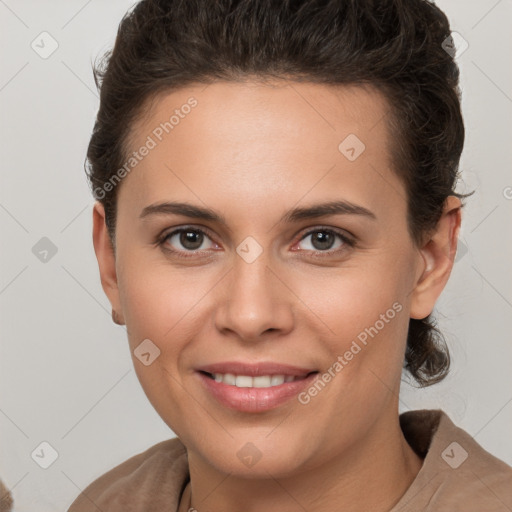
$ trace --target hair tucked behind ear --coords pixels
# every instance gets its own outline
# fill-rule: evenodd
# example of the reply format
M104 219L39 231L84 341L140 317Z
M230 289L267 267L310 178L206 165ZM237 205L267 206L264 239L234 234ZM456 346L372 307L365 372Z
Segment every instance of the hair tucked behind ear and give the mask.
M125 16L120 24L113 52L107 54L95 71L96 82L100 90L100 106L87 154L87 171L94 195L105 207L107 228L115 247L116 201L119 186L107 187L109 180L126 161L130 126L159 92L170 92L196 82L235 81L256 77L281 78L340 86L347 84L372 85L384 94L391 109L385 120L391 133L393 169L406 186L409 235L419 247L424 234L437 226L447 196L468 197L455 192L459 161L464 142L464 126L460 107L459 70L452 56L443 49L443 43L450 35L449 23L443 12L428 0L142 0ZM423 320L410 319L404 366L421 386L441 381L449 369L449 353L443 338L429 316Z
M405 356L405 367L420 386L426 386L434 384L442 380L448 373L450 366L450 360L449 351L441 331L439 331L431 314L422 320L410 319L408 337Z

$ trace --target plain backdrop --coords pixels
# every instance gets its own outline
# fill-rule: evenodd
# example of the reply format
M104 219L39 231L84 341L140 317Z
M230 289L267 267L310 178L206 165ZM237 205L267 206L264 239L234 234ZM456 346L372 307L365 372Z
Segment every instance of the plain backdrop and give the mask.
M113 44L119 21L133 2L126 0L0 0L0 101L1 151L0 224L1 228L0 277L0 477L13 492L16 512L65 511L79 492L93 480L118 463L160 441L175 436L151 407L133 371L125 329L112 323L109 303L101 287L91 238L93 201L83 170L84 156L99 103L90 63ZM512 184L511 165L512 87L511 46L512 0L442 0L437 3L448 15L452 28L470 45L458 58L462 76L463 106L467 135L462 161L463 179L457 191L476 190L464 212L458 257L449 283L434 311L451 349L453 368L446 381L421 391L403 384L400 409L441 408L487 450L512 465L512 347L510 329L512 313ZM44 442L49 443L59 456L47 470L38 465L31 454L51 450Z

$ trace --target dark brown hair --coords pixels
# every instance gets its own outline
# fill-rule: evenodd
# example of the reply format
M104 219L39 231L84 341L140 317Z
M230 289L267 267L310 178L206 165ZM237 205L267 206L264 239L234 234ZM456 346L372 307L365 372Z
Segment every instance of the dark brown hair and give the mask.
M407 191L409 233L419 248L437 224L446 198L451 195L461 198L469 196L454 192L458 176L458 165L464 142L464 126L460 107L459 70L452 56L443 49L443 43L450 35L449 23L443 12L428 0L142 0L120 22L114 47L93 71L100 94L100 106L87 154L86 169L94 195L105 206L107 227L115 250L116 199L118 187L104 187L127 159L130 129L158 94L172 91L192 83L281 78L332 85L352 84L376 87L386 98L391 108L386 118L393 142L390 149L396 174L402 179ZM450 359L444 338L430 315L422 320L410 319L404 366L422 387L442 380L449 371Z

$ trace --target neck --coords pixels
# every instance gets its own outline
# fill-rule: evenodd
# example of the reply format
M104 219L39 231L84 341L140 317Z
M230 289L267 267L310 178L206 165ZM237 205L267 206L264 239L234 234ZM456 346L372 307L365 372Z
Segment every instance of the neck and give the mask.
M385 429L381 419L369 435L358 444L341 454L337 454L320 466L312 470L300 472L286 478L248 479L219 473L210 466L203 463L202 459L189 452L189 463L191 480L181 500L179 512L187 512L191 507L198 511L207 510L213 512L234 512L242 509L248 512L263 510L270 512L294 512L302 508L309 512L330 511L359 512L366 509L375 512L388 512L401 498L420 470L423 462L408 445L399 426L397 413Z

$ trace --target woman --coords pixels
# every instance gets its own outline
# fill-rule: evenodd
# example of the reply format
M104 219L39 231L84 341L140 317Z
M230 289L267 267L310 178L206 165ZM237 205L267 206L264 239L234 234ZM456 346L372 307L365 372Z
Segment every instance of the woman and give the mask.
M186 510L211 511L265 510L298 511L511 510L512 468L485 451L440 410L398 412L398 398L403 367L422 387L439 382L449 371L449 354L430 314L449 277L454 261L464 196L455 192L464 137L457 67L447 47L451 34L445 14L426 0L347 1L191 0L142 0L121 22L114 49L96 73L102 100L88 152L88 172L95 198L93 237L103 288L111 303L113 322L126 325L136 373L150 402L177 436L137 455L97 479L77 497L69 511Z

